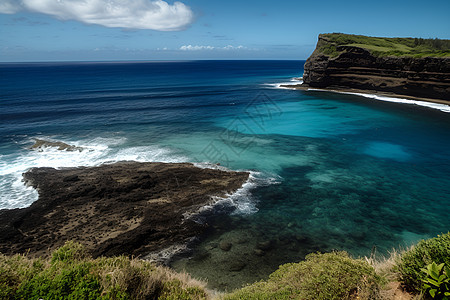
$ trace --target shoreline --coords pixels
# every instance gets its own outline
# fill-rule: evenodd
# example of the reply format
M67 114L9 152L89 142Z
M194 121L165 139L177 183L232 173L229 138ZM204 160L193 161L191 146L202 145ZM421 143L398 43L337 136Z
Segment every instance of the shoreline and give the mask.
M318 88L303 85L302 83L297 85L280 85L280 88L295 90L311 91L326 92L330 92L344 94L355 95L382 101L417 105L440 110L440 111L450 113L450 101L438 99L418 97L398 94L390 92L382 92L374 90L368 90L349 88L338 87ZM434 105L439 105L444 107L438 107Z

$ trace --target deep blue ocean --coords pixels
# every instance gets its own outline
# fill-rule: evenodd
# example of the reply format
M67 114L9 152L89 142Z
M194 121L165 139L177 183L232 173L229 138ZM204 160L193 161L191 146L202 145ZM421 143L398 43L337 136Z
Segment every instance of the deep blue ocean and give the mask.
M193 242L189 251L171 261L171 266L208 280L211 288L228 289L266 277L281 264L302 260L307 253L318 251L345 250L356 256L385 255L392 249L405 247L423 238L428 238L450 230L450 113L416 105L387 102L359 96L317 91L300 91L277 88L277 83L294 81L303 74L303 61L180 61L172 62L59 63L0 64L0 208L26 207L38 198L36 191L23 185L20 175L30 167L76 167L126 160L176 162L194 162L202 166L219 163L229 169L251 171L251 180L238 193L220 201L218 206L207 211L201 220L211 225L206 235ZM42 151L29 150L34 138L65 142L86 148L81 152L67 152L49 148ZM232 244L231 251L223 251L218 246L222 240Z

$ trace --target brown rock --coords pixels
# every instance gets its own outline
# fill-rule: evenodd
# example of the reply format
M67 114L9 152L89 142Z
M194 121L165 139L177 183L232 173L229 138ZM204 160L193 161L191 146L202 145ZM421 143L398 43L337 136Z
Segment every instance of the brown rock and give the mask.
M177 243L183 242L203 231L205 227L184 216L195 212L201 207L212 202L211 196L223 196L236 190L248 179L248 172L231 172L198 168L188 163L175 164L155 163L122 162L96 167L87 167L60 169L46 168L34 168L23 174L26 183L37 189L39 193L39 199L26 209L0 210L0 252L7 254L28 252L38 255L46 254L70 240L81 242L94 256L126 254L131 255L140 255L163 249Z

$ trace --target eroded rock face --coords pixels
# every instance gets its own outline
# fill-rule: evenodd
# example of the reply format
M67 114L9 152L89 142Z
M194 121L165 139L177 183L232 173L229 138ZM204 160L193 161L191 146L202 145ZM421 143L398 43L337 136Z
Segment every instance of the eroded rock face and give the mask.
M94 256L126 254L131 255L142 255L165 248L177 243L182 243L203 231L204 226L184 217L184 214L195 212L201 207L212 202L211 196L221 197L238 189L248 178L249 174L245 172L228 172L219 170L198 168L188 163L175 164L155 163L122 162L96 167L87 167L60 169L46 168L34 168L23 174L26 183L36 188L39 193L39 199L28 208L8 210L0 210L0 252L8 254L25 252L29 250L31 254L42 255L62 245L68 240L75 240L85 245Z
M304 68L303 85L315 88L350 88L386 92L410 96L445 100L450 101L450 58L428 57L420 58L388 56L384 57L375 57L368 51L362 48L351 46L338 46L337 50L342 52L334 58L324 54L320 50L320 46L329 41L321 34L316 49L306 62Z

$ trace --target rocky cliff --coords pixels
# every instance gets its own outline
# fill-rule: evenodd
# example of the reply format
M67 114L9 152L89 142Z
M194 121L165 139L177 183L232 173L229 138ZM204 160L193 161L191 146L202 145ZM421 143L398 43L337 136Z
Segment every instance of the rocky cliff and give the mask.
M417 57L409 55L379 55L370 49L385 49L377 46L365 47L361 45L353 45L349 44L341 45L331 38L333 34L321 34L314 52L307 60L304 67L303 86L315 88L335 88L339 89L346 88L394 93L401 95L450 101L450 57L435 57L431 56Z

